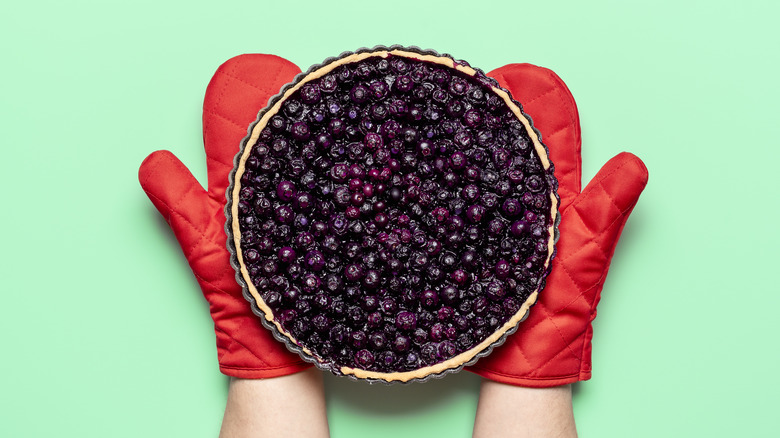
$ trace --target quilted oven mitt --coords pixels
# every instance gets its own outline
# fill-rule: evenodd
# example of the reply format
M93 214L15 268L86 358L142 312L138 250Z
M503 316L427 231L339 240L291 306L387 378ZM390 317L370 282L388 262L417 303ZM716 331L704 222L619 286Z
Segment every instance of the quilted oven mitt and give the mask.
M522 323L517 333L508 338L505 344L468 369L490 380L526 387L548 387L591 379L591 356L592 322L596 316L596 307L619 236L648 179L647 169L639 158L629 153L621 153L606 163L585 189L581 191L581 141L579 119L575 101L563 81L550 70L527 64L510 64L489 73L521 103L526 113L530 115L549 150L559 184L561 207L560 238L557 245L557 254L545 288L526 321Z
M225 192L235 156L250 124L256 119L257 113L282 86L291 81L301 70L290 62L276 56L255 54L235 57L220 66L208 86L205 96L203 114L203 129L208 171L208 191L204 190L190 172L170 151L157 151L148 156L141 165L139 172L140 183L152 202L170 225L209 304L215 327L220 371L226 375L243 378L267 378L291 374L311 367L273 338L270 331L263 327L242 295L242 289L235 279L235 272L228 261L230 257L226 245L224 206L226 202Z

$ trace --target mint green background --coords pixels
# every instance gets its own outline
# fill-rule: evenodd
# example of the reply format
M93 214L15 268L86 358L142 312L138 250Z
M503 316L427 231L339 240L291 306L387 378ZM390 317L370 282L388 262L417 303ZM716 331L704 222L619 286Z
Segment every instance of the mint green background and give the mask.
M206 83L221 62L243 52L277 53L305 68L341 51L379 44L411 44L443 50L486 70L512 62L531 62L554 69L566 81L577 100L582 120L584 179L588 181L608 158L625 149L642 157L651 172L649 184L626 227L614 259L595 325L593 380L575 386L574 411L581 437L731 436L777 436L778 346L780 291L776 277L780 241L776 165L780 158L777 18L780 12L776 2L655 1L636 4L620 1L577 2L451 1L446 9L422 1L393 0L380 7L367 2L228 2L221 7L181 1L85 2L16 2L5 5L0 23L0 106L2 209L0 358L0 436L147 437L213 437L218 433L228 382L217 370L213 328L203 299L170 231L141 191L135 174L142 159L154 149L169 148L205 183L205 164L200 131L200 108ZM462 373L423 385L383 387L326 377L333 437L470 437L479 379Z

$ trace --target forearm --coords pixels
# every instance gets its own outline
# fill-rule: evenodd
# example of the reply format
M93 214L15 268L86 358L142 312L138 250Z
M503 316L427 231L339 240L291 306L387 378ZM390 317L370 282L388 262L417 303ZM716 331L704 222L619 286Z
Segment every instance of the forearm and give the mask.
M268 379L243 379L231 378L226 408L220 433L220 438L266 437L272 436L276 438L295 437L309 437L316 438L329 436L322 378L321 372L313 368L305 371L286 376Z
M577 436L572 407L571 389L570 385L542 389L521 387L503 384L483 379L475 421L473 438L483 438L504 437L509 438L532 437L555 437L568 438Z

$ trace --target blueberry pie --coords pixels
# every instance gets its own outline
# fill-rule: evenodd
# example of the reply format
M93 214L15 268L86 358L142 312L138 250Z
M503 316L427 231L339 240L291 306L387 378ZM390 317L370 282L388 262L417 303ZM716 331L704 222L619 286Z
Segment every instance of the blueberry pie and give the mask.
M543 287L553 257L558 215L557 183L547 151L520 105L492 79L462 61L430 51L393 46L349 52L311 68L282 89L259 114L236 158L226 205L228 244L239 283L265 325L305 359L336 374L386 382L418 380L456 370L486 354L516 328Z

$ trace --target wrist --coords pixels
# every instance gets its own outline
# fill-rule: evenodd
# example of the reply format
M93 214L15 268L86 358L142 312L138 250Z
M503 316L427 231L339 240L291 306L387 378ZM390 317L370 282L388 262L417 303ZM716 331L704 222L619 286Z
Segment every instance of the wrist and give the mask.
M474 430L474 438L497 437L527 437L550 436L577 437L572 407L572 393L570 384L543 388L533 388L510 385L483 378Z
M294 437L304 436L311 437L328 437L328 430L322 376L321 372L313 368L295 374L265 379L247 379L231 377L227 403L220 436L230 437L239 436L255 436ZM307 421L300 421L300 412L306 413Z

